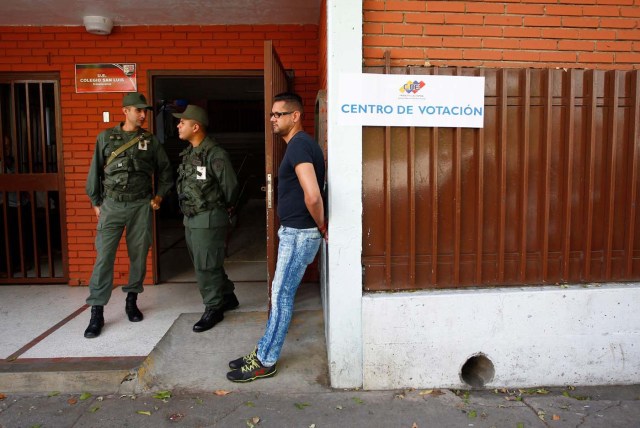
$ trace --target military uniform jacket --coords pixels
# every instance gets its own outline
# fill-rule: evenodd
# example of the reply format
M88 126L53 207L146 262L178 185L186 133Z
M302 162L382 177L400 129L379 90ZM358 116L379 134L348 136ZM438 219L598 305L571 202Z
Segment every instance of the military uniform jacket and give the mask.
M116 127L105 130L98 135L92 160L86 184L86 192L94 206L100 206L106 196L119 200L132 201L152 196L152 174L157 173L158 183L156 194L164 198L173 185L173 175L170 161L163 147L153 135L144 129L140 129L136 132L128 132L122 131L122 123ZM107 160L113 151L137 136L138 140L134 145L126 150L117 157L107 166Z
M196 148L190 145L180 153L182 162L178 170L177 187L181 210L185 216L184 224L191 227L214 227L227 226L229 221L226 208L233 206L236 202L238 191L238 181L228 154L223 148L218 145L212 137L207 136Z

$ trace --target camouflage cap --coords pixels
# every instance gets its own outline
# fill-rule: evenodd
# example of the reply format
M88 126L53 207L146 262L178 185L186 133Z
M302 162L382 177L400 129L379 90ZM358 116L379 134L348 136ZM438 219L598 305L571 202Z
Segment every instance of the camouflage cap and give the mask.
M137 108L144 109L152 109L152 106L148 105L146 99L144 95L136 92L130 93L124 96L122 104L123 107L133 106Z
M205 126L205 127L209 125L208 115L206 111L202 108L198 106L189 104L186 108L183 113L173 113L174 117L183 119L192 120L196 121Z

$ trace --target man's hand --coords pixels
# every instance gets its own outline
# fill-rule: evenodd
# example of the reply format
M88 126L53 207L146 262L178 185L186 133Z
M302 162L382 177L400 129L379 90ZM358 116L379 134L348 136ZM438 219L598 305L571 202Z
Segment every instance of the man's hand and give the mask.
M101 212L100 206L93 206L94 211L97 219L99 220L100 214L100 210Z
M150 204L153 210L158 210L160 207L162 201L162 197L157 195L150 201Z

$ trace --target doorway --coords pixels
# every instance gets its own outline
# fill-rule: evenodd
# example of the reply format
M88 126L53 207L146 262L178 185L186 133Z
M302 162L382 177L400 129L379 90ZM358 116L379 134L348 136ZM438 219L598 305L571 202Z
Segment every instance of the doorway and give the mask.
M180 153L189 143L179 140L176 128L178 121L172 114L183 111L189 103L197 105L208 110L210 123L208 132L229 154L240 185L240 192L236 206L236 215L232 217L230 231L227 241L225 268L232 281L265 281L267 277L266 258L266 230L264 181L265 173L264 116L264 80L261 73L244 72L217 74L210 72L152 72L152 97L154 108L153 131L164 146L171 161L174 174L181 162ZM176 282L192 283L196 281L192 263L189 257L184 236L183 218L175 190L164 199L162 208L156 217L154 263L154 283Z

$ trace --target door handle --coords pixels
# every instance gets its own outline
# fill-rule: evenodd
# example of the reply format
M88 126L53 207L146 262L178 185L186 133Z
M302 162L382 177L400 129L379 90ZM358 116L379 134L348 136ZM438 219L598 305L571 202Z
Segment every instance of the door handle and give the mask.
M270 209L272 208L272 196L273 192L272 187L272 174L267 174L267 208Z

